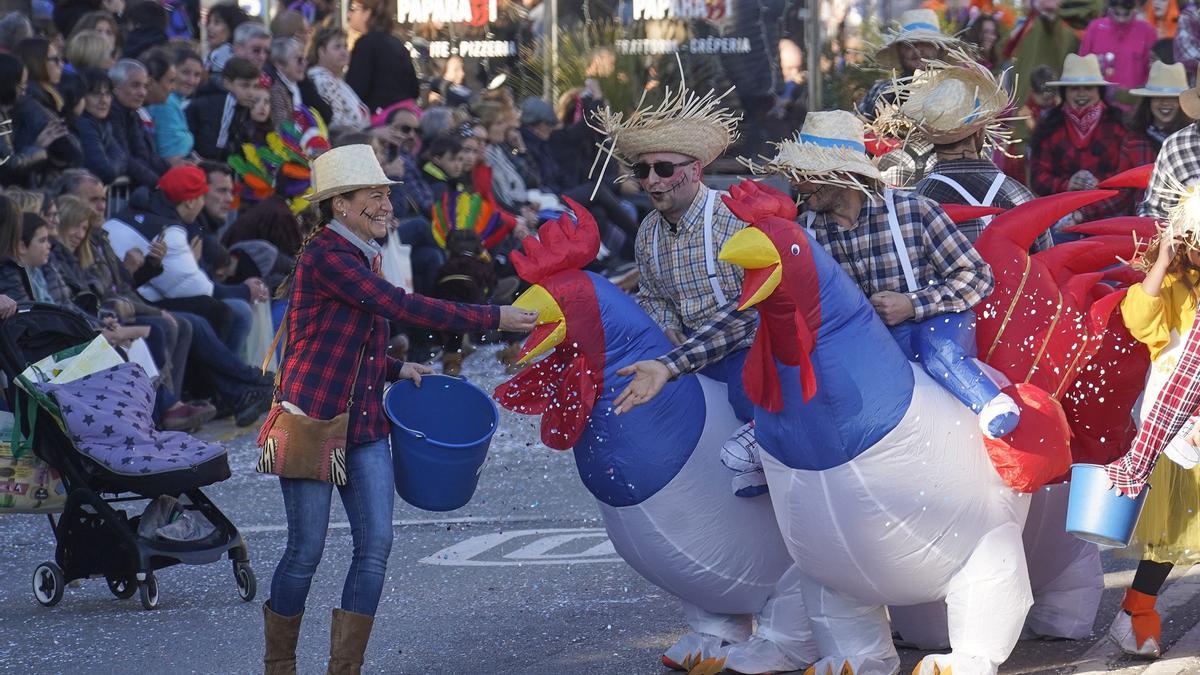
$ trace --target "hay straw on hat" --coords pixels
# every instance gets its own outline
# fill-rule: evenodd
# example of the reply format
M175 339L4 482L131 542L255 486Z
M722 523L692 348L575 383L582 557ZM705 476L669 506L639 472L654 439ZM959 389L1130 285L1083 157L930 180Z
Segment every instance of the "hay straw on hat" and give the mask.
M1139 251L1139 242L1135 239L1135 252L1131 266L1142 271L1148 271L1153 263L1146 257L1152 252L1156 255L1163 238L1170 238L1177 246L1189 250L1200 251L1200 183L1186 186L1173 176L1164 174L1165 185L1161 189L1167 199L1174 198L1176 202L1168 209L1166 222L1159 223L1156 235L1151 238L1145 250Z
M868 127L880 137L890 136L908 140L913 133L930 144L939 145L956 143L980 131L984 132L985 148L998 148L1003 152L1012 141L1007 124L1024 118L1003 115L1016 107L1012 95L986 67L974 61L963 50L950 50L948 60L927 60L925 69L909 77L895 79L890 90L896 94L896 100L903 102L884 105L876 120Z
M896 47L900 44L928 43L943 49L967 50L970 46L957 37L941 33L939 17L932 9L915 9L903 12L899 20L894 22L890 31L882 31L883 42L877 46L866 44L866 49L874 52L872 59L878 66L887 69L900 68L899 58Z
M635 163L640 155L656 152L671 152L693 157L705 167L720 156L738 137L737 125L743 116L722 107L721 101L733 91L733 86L718 96L714 89L702 96L690 90L684 84L676 91L666 87L664 100L655 107L643 107L645 93L635 111L628 116L607 107L595 113L595 123L589 120L589 126L609 138L600 146L605 156L604 169L613 154L626 165ZM620 180L628 179L630 175L623 175Z
M882 175L865 151L863 121L847 111L815 111L808 114L803 127L794 138L773 144L778 153L772 158L760 156L761 163L739 156L738 161L755 175L780 175L795 184L808 182L856 189L869 195L875 192L874 183L882 181ZM824 143L815 141L813 137L820 137ZM829 145L830 141L846 145Z

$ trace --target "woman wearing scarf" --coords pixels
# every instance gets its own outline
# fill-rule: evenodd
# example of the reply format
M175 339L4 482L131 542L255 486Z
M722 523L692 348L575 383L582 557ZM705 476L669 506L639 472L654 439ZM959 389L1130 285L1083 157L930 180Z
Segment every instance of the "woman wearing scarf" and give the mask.
M1062 89L1062 102L1058 108L1048 111L1038 126L1031 141L1031 187L1036 194L1043 196L1067 191L1092 189L1102 180L1115 174L1119 171L1121 145L1126 134L1119 111L1104 101L1103 91L1110 84L1101 75L1099 62L1095 55L1079 56L1071 54L1066 57L1061 79L1047 84ZM1127 201L1118 196L1086 207L1067 216L1065 225L1122 214L1122 209L1127 207Z
M1182 64L1167 65L1156 61L1152 66L1148 80L1143 87L1133 90L1129 93L1140 100L1128 125L1127 133L1121 146L1118 172L1154 163L1166 138L1188 125L1191 121L1180 107L1179 95L1188 88L1187 74ZM1121 212L1131 212L1142 199L1142 190L1122 190L1122 197L1126 203Z

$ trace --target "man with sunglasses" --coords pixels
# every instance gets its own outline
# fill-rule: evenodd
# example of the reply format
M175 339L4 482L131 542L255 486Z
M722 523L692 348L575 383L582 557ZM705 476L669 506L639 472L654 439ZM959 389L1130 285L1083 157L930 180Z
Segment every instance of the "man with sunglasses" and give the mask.
M648 197L654 209L640 224L634 250L640 273L638 303L662 327L676 348L657 359L638 362L619 373L635 377L615 401L618 415L655 397L667 382L684 374L700 372L727 385L734 412L745 425L726 443L728 456L742 459L732 462L734 493L749 498L767 492L766 480L757 459L758 449L751 422L753 409L741 383L742 367L756 328L757 313L736 310L743 272L739 268L717 260L717 252L731 236L746 225L728 210L717 191L707 188L702 181L704 167L717 158L734 139L736 120L712 104L710 118L684 120L668 118L621 130L607 130L615 140L615 153L630 166L630 176ZM685 92L677 103L694 96Z

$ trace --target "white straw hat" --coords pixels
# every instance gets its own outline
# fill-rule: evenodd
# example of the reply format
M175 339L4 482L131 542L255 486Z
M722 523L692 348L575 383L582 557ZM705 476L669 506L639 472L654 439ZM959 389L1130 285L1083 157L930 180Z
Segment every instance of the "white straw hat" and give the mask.
M1176 63L1168 65L1155 60L1151 65L1148 79L1143 87L1134 89L1129 92L1132 96L1147 97L1175 97L1189 89L1186 70L1183 64Z
M1095 54L1089 54L1085 56L1081 56L1074 54L1068 54L1065 58L1061 78L1056 81L1048 82L1046 86L1064 87L1073 86L1090 86L1103 87L1113 84L1105 80L1101 72L1099 61Z
M1012 108L1012 98L988 68L968 59L960 59L953 63L929 62L929 69L905 80L898 81L893 88L902 102L897 112L932 144L943 145L956 143L982 130L989 131L989 142L1001 141L999 128L1002 115Z
M305 199L315 203L334 196L364 188L395 185L399 183L388 178L379 163L372 147L364 144L358 144L339 147L326 152L312 162L311 169L312 188L309 194L305 195Z
M795 138L776 144L778 154L761 165L745 159L741 162L757 174L778 174L796 183L805 182L829 184L867 190L866 184L857 177L878 181L882 181L882 175L866 153L864 124L849 111L811 111L806 117L802 128Z
M879 65L888 68L896 68L900 66L899 57L896 47L900 44L930 43L944 49L955 47L962 48L966 45L957 38L941 32L937 13L929 9L914 9L902 12L898 23L891 32L884 34L884 42L876 51L875 60Z

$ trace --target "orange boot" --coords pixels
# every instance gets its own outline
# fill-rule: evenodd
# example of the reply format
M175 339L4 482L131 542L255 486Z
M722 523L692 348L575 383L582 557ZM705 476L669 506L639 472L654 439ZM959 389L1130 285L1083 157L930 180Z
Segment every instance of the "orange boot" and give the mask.
M1158 658L1161 654L1161 620L1155 608L1156 596L1148 595L1129 588L1126 593L1120 609L1109 630L1109 637L1120 646L1123 651L1129 654L1151 658Z

